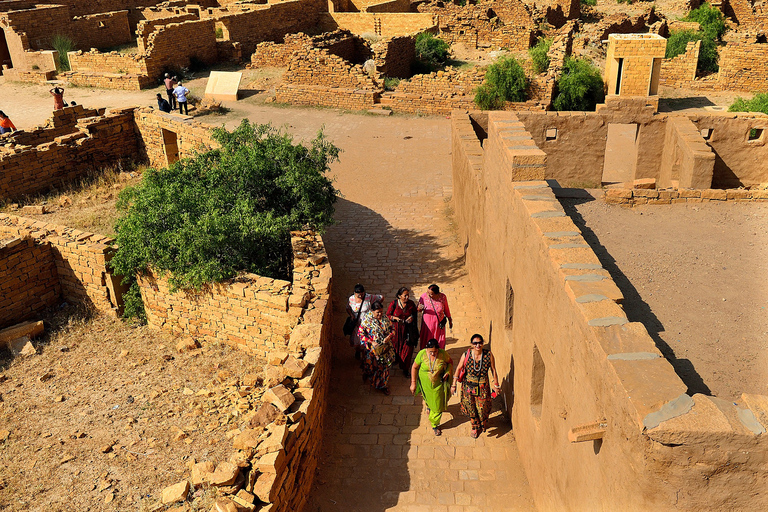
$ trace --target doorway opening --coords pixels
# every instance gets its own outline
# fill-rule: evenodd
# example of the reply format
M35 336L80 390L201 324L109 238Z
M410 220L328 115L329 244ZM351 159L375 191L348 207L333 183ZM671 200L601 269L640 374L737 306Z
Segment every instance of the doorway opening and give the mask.
M8 46L5 31L6 30L0 29L0 74L2 74L2 67L6 66L9 68L13 68L13 64Z
M178 141L177 133L162 128L163 145L167 163L169 166L179 160Z
M603 184L621 183L633 181L634 177L637 158L637 146L638 124L626 124L610 123L608 127L602 179Z

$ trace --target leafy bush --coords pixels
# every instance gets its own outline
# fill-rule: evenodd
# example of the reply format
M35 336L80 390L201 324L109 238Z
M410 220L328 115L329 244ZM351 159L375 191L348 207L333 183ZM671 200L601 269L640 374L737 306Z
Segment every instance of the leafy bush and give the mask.
M704 3L699 7L691 11L682 19L685 21L700 23L700 31L713 40L719 40L726 31L726 27L724 21L724 17L721 11L712 7L709 3Z
M60 71L68 71L71 69L67 54L75 49L75 43L70 37L60 34L55 34L51 40L51 44L58 53L58 63Z
M597 2L597 0L581 0L581 4L591 6L596 6Z
M330 163L338 159L339 150L320 134L307 146L292 143L292 138L269 125L252 125L244 119L236 130L214 129L213 136L221 147L177 162L166 169L147 169L140 184L121 193L117 205L121 215L115 225L118 250L110 264L117 273L127 277L126 284L130 284L131 277L151 269L161 275L168 275L172 289L199 289L206 284L235 276L241 270L265 276L287 278L290 266L290 230L308 227L320 230L332 222L336 191L326 174Z
M528 52L533 62L534 69L537 74L546 72L550 64L550 60L547 54L551 46L552 42L552 38L544 38L538 40L535 46L529 48Z
M527 82L523 68L514 57L503 57L488 67L485 78L485 83L477 89L474 101L483 110L503 109L504 101L510 101L518 102L527 100L526 89Z
M760 112L768 114L768 93L759 93L754 95L752 99L747 100L740 97L737 97L727 111L734 112Z
M223 39L224 37L223 28L221 27L217 27L215 30L215 38L218 39Z
M400 79L399 78L389 77L384 77L384 86L385 90L389 91L393 91L399 84L400 83Z
M597 103L601 103L605 98L603 81L600 70L589 61L585 59L566 58L562 72L557 82L557 94L553 103L554 109L560 111L590 111L595 109Z
M423 32L416 37L415 46L416 58L433 70L443 65L448 58L450 46L443 40L434 37L431 33Z

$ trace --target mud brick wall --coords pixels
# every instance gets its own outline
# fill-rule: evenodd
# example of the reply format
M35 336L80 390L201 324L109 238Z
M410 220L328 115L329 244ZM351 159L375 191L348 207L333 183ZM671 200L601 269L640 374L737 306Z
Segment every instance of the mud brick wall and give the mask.
M608 85L608 95L616 95L616 78L618 67L617 59L623 59L622 73L618 95L623 96L648 96L651 89L652 75L654 60L664 58L666 47L666 38L653 34L612 34L608 36L609 42L606 56L605 81Z
M167 279L151 273L138 279L149 325L179 334L186 334L229 343L265 356L273 351L287 348L291 331L300 321L318 284L317 293L325 293L321 285L328 287L330 280L330 268L322 241L318 236L303 232L294 232L291 240L294 251L292 282L246 274L213 285L199 292L171 292Z
M671 189L659 190L653 189L649 190L635 189L606 189L605 199L606 203L628 206L651 204L675 204L696 203L718 201L751 202L768 202L768 190L754 189L691 189L682 188L675 190Z
M730 508L762 509L768 500L768 475L758 467L768 451L765 429L755 418L766 418L768 397L744 396L736 403L698 394L691 396L641 323L629 322L621 306L622 294L545 181L514 182L509 179L507 166L480 164L479 153L489 151L488 140L481 148L468 114L454 112L452 140L454 199L460 242L467 247L467 268L487 326L493 324L493 348L507 401L515 400L511 413L515 438L538 510L690 510ZM569 431L591 423L604 424L601 442L569 442ZM751 456L745 459L741 450L748 448ZM489 119L491 126L503 118Z
M23 239L18 237L7 239L8 234L0 234L0 329L30 319L48 307L56 304L61 294L61 289L53 255L49 244L36 244L32 238Z
M282 84L276 92L276 101L280 103L309 106L323 106L348 110L364 110L373 108L380 95L379 91L340 87L317 86L298 84Z
M666 123L666 134L659 172L658 185L664 188L671 186L673 181L678 182L680 188L703 189L711 188L715 159L715 154L707 144L700 131L690 119L680 116L669 117Z
M157 85L157 81L144 74L121 74L109 72L100 72L79 71L75 72L67 72L59 75L65 77L70 84L78 86L103 88L107 89L130 90L140 90Z
M122 300L114 290L119 289L119 278L114 277L107 268L107 262L112 258L113 250L110 246L114 240L108 237L53 224L49 224L31 219L0 213L0 235L7 235L24 238L29 237L33 238L37 244L49 245L55 264L55 272L58 278L62 298L67 301L82 303L104 313L115 314Z
M372 49L374 53L373 57L376 62L377 70L382 76L400 78L407 78L411 76L411 67L415 59L415 41L413 37L408 36L390 38L373 44Z
M316 27L321 12L327 11L327 3L320 0L288 0L280 3L254 6L253 10L239 13L218 15L215 19L223 25L224 39L240 42L245 55L252 54L258 43L268 41L281 42L286 34L305 32Z
M104 74L122 74L147 75L147 64L143 56L139 54L120 54L115 51L107 53L101 53L97 51L81 52L83 51L77 51L68 53L71 71L78 74L91 73L89 76L93 76L93 73ZM89 84L97 87L101 84Z
M339 88L361 89L374 91L381 89L373 78L363 72L362 66L353 64L341 57L331 54L327 49L313 48L305 53L298 52L292 56L287 70L283 78L285 84L296 85L306 85Z
M696 79L696 71L698 58L700 50L700 40L687 43L686 52L671 59L663 59L661 67L659 83L661 85L679 87L683 86Z
M82 105L74 105L76 106L66 107L53 111L52 117L48 119L44 125L28 130L14 132L10 135L6 135L2 140L4 144L35 146L52 141L57 137L68 134L73 133L78 130L76 126L79 119L104 115L105 109L87 109Z
M185 21L196 20L199 18L195 15L190 13L184 13L180 14L169 15L168 17L160 16L140 21L135 32L141 48L146 48L148 43L148 37L158 26L162 26L173 23L179 23Z
M298 51L311 44L311 38L302 33L297 34L290 34L285 36L285 42L282 44L269 41L258 44L254 52L251 57L251 61L249 67L253 68L268 67L285 67L290 60L294 52Z
M768 43L754 43L734 42L726 45L720 52L718 82L721 90L752 92L768 92Z
M134 39L130 27L127 10L118 11L74 17L67 25L77 44L78 48L84 49L97 48L106 48L128 43Z
M334 12L332 13L324 13L320 18L320 26L325 30L345 29L359 35L368 33L386 37L394 37L412 35L436 28L436 17L429 13L365 13L343 12Z
M450 113L452 109L474 109L474 91L483 82L485 75L485 69L474 68L467 70L461 70L451 69L423 75L416 75L408 80L401 80L393 93L387 95L387 99L391 102L391 106L394 111L402 112L444 115Z
M138 148L133 119L133 109L115 110L102 117L80 119L77 123L75 132L57 137L53 141L34 147L23 146L10 148L0 158L0 193L3 198L11 199L46 191L50 188L75 179L86 174L114 164L125 159L134 159L138 153Z
M217 145L210 135L211 126L148 108L140 108L135 110L134 117L138 141L138 150L141 156L146 158L151 166L160 168L168 165L165 149L163 130L174 133L177 138L177 148L179 158L193 157L197 152L203 152Z

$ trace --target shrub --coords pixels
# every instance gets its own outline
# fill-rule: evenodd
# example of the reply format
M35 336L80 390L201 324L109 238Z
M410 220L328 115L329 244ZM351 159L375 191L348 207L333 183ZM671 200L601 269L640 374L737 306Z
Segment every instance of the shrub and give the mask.
M58 66L61 71L67 71L71 70L68 58L68 52L75 50L75 43L70 37L60 34L55 34L51 40L51 44L58 53Z
M548 38L544 38L538 40L535 46L531 47L528 51L533 63L534 69L537 74L546 72L549 66L550 60L547 54L552 44L552 39Z
M687 30L683 31L672 31L667 41L667 45L665 54L665 58L671 58L684 53L688 42L699 40L701 41L700 51L697 63L697 70L708 73L719 71L718 60L717 44L714 39L708 36L703 31L694 31Z
M503 57L488 67L485 78L485 83L477 89L474 101L483 110L502 109L505 101L525 101L527 97L525 89L527 82L523 68L514 57Z
M400 83L400 79L399 78L389 77L384 77L384 86L385 90L389 91L393 91L399 84Z
M415 46L415 50L417 59L432 69L442 66L448 58L450 46L445 41L434 37L431 33L423 32L416 37Z
M224 37L223 28L221 27L217 27L215 30L215 38L218 39L223 39Z
M596 6L597 2L597 0L581 0L581 4L591 6Z
M712 7L709 3L704 3L699 7L689 12L683 19L684 21L697 22L700 24L700 31L713 40L720 40L727 29L724 22L724 17L721 11Z
M221 147L177 162L166 169L146 169L140 184L121 192L117 206L121 214L115 225L118 250L110 263L117 273L126 277L125 283L130 284L131 277L151 269L161 275L168 275L172 289L200 289L206 284L235 276L240 270L270 277L289 278L291 252L289 231L306 227L321 230L332 222L336 191L326 173L340 151L320 134L307 146L292 143L292 138L269 125L252 125L244 119L236 130L214 129L213 137Z
M768 93L759 93L754 95L752 99L746 100L740 97L737 97L727 111L734 112L760 112L768 114Z
M605 97L603 80L599 69L586 59L566 58L560 78L557 82L557 94L553 103L554 109L560 111L581 111L594 110L597 103L601 103Z

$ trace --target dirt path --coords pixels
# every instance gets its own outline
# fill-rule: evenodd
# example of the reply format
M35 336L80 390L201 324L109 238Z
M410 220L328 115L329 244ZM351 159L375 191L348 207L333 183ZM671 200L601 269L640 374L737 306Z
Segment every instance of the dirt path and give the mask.
M663 205L641 206L629 209L594 201L580 204L572 200L566 204L590 243L625 295L625 308L631 321L642 321L691 391L736 400L743 393L768 394L768 294L765 285L768 279L768 205L751 203L704 203L697 205Z

